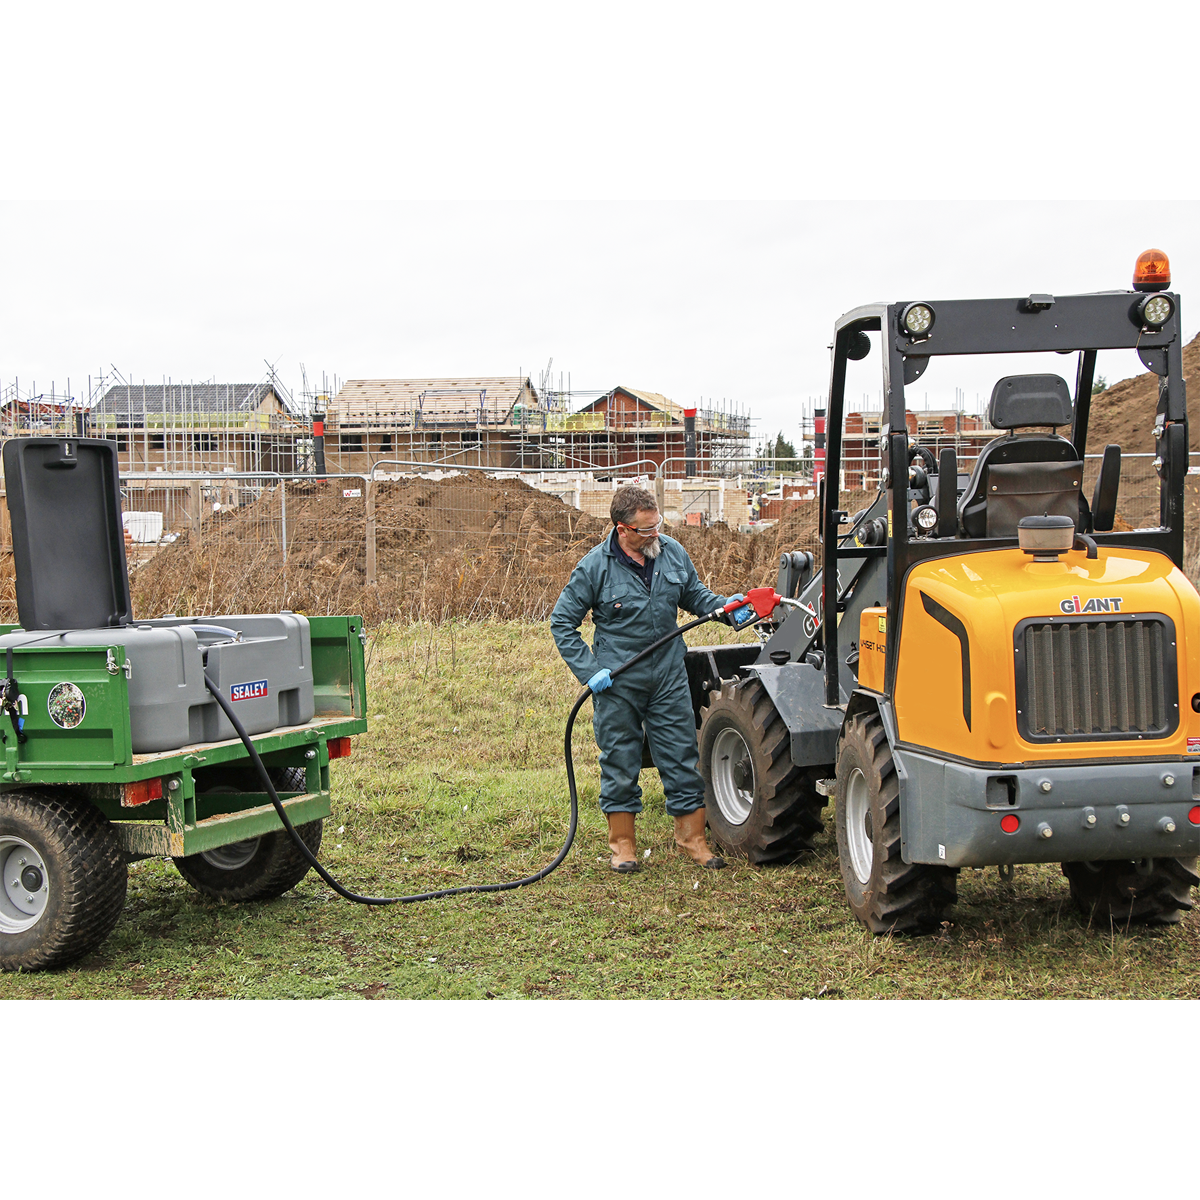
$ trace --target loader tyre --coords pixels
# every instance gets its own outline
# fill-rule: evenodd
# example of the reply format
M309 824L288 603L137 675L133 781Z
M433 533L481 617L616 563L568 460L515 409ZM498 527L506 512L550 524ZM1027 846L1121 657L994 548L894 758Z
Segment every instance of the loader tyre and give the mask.
M938 926L957 899L957 870L922 864L906 864L901 857L899 786L892 755L882 723L876 713L859 712L848 720L838 745L835 812L840 865L849 905L859 920L874 933L921 932Z
M0 969L32 971L62 966L89 953L109 935L121 915L127 892L127 868L116 831L107 819L86 800L54 790L8 792L0 795Z
M1192 889L1200 883L1196 858L1155 858L1148 870L1139 871L1138 864L1131 861L1069 862L1061 864L1062 871L1068 880L1072 897L1081 912L1089 918L1117 926L1137 923L1161 925L1179 923L1183 913L1193 908Z
M173 860L182 877L194 888L210 898L232 902L245 902L272 899L292 889L308 874L311 864L301 853L286 830L281 830L186 857L177 857ZM297 767L269 772L278 791L300 791L304 790L304 772ZM315 856L322 842L323 820L296 826L297 833ZM208 793L259 790L257 779L242 786L222 784L208 788Z
M714 838L725 853L761 865L786 864L813 847L811 838L824 829L820 813L827 801L815 791L816 780L828 772L795 767L790 758L790 732L759 679L755 677L741 681L723 681L719 691L710 692L709 703L702 709L699 736L700 769L705 782L707 821Z

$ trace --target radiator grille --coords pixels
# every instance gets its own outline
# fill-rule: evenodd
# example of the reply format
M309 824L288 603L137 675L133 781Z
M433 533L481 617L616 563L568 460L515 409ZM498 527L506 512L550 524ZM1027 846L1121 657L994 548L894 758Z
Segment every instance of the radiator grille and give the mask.
M1018 728L1028 740L1091 740L1127 737L1163 737L1174 731L1178 720L1174 627L1165 617L1139 615L1099 621L1081 620L1027 621L1017 629Z

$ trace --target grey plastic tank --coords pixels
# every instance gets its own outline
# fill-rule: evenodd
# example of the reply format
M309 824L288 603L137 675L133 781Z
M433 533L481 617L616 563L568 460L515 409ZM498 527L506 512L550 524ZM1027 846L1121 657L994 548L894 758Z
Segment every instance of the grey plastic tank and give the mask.
M236 737L233 728L205 687L205 671L231 702L251 735L310 721L314 714L311 641L308 619L293 613L226 616L212 619L167 617L134 623L125 560L116 447L109 441L63 437L11 439L3 445L3 462L11 524L20 629L0 637L0 651L32 644L122 648L121 660L113 665L127 674L133 752L150 753Z

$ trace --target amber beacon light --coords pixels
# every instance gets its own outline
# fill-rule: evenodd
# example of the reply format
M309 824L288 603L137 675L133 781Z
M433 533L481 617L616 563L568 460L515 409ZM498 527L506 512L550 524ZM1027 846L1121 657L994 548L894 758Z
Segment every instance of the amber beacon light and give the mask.
M1170 267L1168 257L1163 251L1156 249L1148 249L1138 256L1132 281L1134 289L1140 292L1151 292L1160 291L1169 286L1171 281Z

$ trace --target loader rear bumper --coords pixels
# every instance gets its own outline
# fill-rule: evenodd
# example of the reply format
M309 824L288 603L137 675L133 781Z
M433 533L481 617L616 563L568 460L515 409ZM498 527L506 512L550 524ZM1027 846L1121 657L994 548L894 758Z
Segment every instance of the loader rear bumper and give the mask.
M1009 769L976 767L897 748L894 753L901 784L902 856L906 862L939 864L953 867L1024 863L1196 856L1200 851L1200 828L1188 816L1200 800L1192 793L1200 788L1193 763L1179 760L1095 765L1050 765Z

